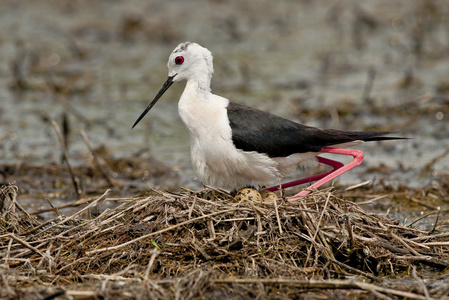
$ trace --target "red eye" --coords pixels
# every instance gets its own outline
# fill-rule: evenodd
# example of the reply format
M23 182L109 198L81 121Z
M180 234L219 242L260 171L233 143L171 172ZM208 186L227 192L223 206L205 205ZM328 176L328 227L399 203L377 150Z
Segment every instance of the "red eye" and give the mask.
M184 58L181 56L179 56L175 58L175 64L179 65L183 63L184 62Z

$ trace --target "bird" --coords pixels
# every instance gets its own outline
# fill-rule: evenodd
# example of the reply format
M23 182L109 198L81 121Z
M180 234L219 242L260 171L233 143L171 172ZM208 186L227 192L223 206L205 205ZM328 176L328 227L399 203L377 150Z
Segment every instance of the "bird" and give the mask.
M349 148L363 142L370 141L401 139L401 137L385 136L393 132L385 131L345 131L333 129L322 129L301 124L261 110L233 102L211 92L211 81L214 70L212 53L207 49L194 42L182 42L174 49L167 60L168 76L163 86L137 119L131 128L134 128L170 87L175 82L186 81L185 88L178 102L178 113L190 136L191 159L194 171L201 182L212 187L232 191L280 180L299 167L315 167L320 163L334 167L331 171L267 188L269 192L315 181L311 186L294 195L289 199L298 199L360 164L363 159L363 151ZM353 156L353 160L347 164L319 156L322 152Z

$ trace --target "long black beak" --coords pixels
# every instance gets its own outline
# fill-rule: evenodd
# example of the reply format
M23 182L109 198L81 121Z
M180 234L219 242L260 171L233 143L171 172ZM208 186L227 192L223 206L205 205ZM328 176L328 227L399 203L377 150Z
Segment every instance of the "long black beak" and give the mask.
M173 80L176 75L176 74L172 76L169 76L155 97L146 108L143 112L138 118L133 125L132 128L134 128L148 112L156 103L159 99L165 92L173 83Z

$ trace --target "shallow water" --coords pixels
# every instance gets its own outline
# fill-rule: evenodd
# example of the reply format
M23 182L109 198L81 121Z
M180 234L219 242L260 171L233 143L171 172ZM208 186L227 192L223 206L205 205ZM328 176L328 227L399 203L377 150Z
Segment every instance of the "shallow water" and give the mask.
M177 100L182 92L183 84L173 86L136 128L131 131L131 125L156 93L166 78L166 59L176 44L186 40L196 41L213 51L215 67L212 91L234 101L263 109L308 125L353 130L392 130L413 140L364 144L360 146L366 157L363 165L339 178L340 183L347 184L379 179L393 185L425 186L447 174L449 160L446 156L433 166L431 173L420 176L422 168L449 147L449 106L448 21L444 16L449 7L443 1L429 4L419 1L399 1L394 4L380 0L367 3L289 2L252 1L243 3L236 1L224 2L138 1L124 2L90 1L37 1L29 2L2 1L0 13L0 118L0 162L22 161L46 163L59 161L61 155L54 131L48 120L55 120L60 123L62 112L67 111L70 127L69 152L74 160L89 152L79 136L79 129L85 129L94 147L103 144L119 157L132 156L140 150L150 148L155 157L163 161L181 174L178 186L199 187L191 168L187 133L177 115ZM369 98L362 99L371 68L376 71ZM382 172L382 164L390 166L389 172ZM20 78L26 82L26 87L17 86ZM13 72L14 66L20 70L21 77Z

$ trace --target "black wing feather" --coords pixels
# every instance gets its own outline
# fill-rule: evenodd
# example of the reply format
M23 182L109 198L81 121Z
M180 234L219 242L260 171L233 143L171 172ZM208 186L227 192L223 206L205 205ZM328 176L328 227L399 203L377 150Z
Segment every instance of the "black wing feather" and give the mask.
M228 116L232 133L232 139L235 146L239 149L246 151L256 151L260 153L265 153L271 157L285 157L295 153L318 152L324 147L357 140L370 141L397 139L402 139L397 137L385 137L383 136L392 132L381 131L359 132L343 131L331 129L322 129L306 126L260 110L231 102L230 102L227 108Z

